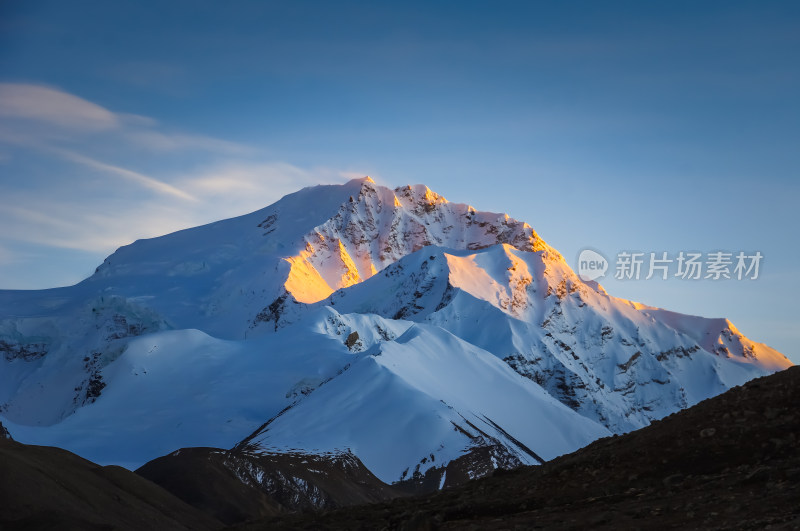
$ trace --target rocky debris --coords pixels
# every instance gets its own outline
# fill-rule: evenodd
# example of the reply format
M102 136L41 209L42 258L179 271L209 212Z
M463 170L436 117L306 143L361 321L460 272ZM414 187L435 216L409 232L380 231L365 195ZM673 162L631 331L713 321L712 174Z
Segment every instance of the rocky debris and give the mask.
M1 421L0 424L0 439L4 439L13 440L13 439L10 433L5 426L4 427Z
M347 337L344 342L344 344L350 351L360 350L362 346L362 342L360 341L358 332L353 330Z
M287 301L290 297L288 293L284 293L278 297L267 306L260 311L256 316L253 322L253 326L254 326L262 322L269 322L274 323L274 329L277 330L279 326L279 323Z
M518 468L521 464L519 458L512 454L501 443L478 445L468 452L441 466L429 468L424 474L420 473L420 465L425 463L427 459L434 459L433 453L429 458L424 458L416 467L414 471L407 470L400 481L392 485L408 495L430 494L445 489L460 486L472 480L488 476L500 469L507 470Z
M104 341L109 342L119 339L139 336L143 334L168 328L167 324L157 313L150 309L123 297L117 296L101 296L87 303L90 307L91 319L98 334L104 334Z
M44 357L48 351L48 345L45 343L19 343L8 340L0 340L0 351L7 362L17 359L21 359L27 362L33 361Z
M271 233L275 230L273 226L277 220L277 214L270 214L260 223L257 225L266 231L264 233L265 236Z
M277 331L280 328L288 325L295 321L302 312L307 309L305 305L298 302L293 295L284 290L273 301L259 312L252 321L249 328L257 328L261 323L272 324L272 328Z
M74 388L75 396L73 399L74 406L79 406L95 402L100 396L102 391L106 386L101 373L103 365L103 353L96 351L83 357L83 366L87 374L86 378L77 386Z
M100 396L101 392L106 386L105 382L103 382L101 373L94 372L90 377L87 383L86 396L86 403L92 403Z
M135 337L141 335L145 330L144 324L140 323L129 323L127 318L123 315L116 314L112 316L113 330L106 339L109 340L119 339L129 337Z
M308 395L328 380L325 379L309 377L308 378L304 378L299 381L286 393L285 397L294 399Z
M800 367L795 367L755 380L629 434L601 439L578 451L536 467L524 467L511 471L497 470L493 476L423 498L402 499L320 514L277 518L243 525L235 529L525 529L533 527L547 529L797 529L800 525L800 455L796 450L800 436L800 414L796 411L800 395Z

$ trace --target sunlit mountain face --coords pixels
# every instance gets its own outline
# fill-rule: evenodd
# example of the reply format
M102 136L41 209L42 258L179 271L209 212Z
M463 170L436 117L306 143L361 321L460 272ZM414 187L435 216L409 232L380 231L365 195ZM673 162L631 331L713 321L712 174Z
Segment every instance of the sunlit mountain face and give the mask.
M0 291L0 420L17 441L63 447L102 464L114 463L133 468L183 447L241 448L253 453L357 457L377 478L388 483L420 477L445 485L449 463L470 463L464 477L483 475L497 467L542 463L606 435L630 431L747 381L792 365L781 353L743 336L729 321L684 315L613 297L595 282L582 280L527 223L446 200L423 185L386 189L365 177L341 185L304 188L257 212L125 246L108 257L92 276L72 287L38 291Z

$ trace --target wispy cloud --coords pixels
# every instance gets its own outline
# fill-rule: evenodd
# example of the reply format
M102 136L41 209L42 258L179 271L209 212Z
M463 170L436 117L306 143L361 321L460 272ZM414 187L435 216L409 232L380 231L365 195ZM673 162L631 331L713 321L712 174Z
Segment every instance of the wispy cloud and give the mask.
M6 226L14 228L16 235L21 237L27 243L62 249L69 249L107 254L120 246L141 238L158 235L160 230L173 231L183 228L191 217L178 210L173 210L156 203L127 205L119 201L109 201L107 206L91 209L72 201L63 202L50 198L45 198L34 206L10 206L0 209L0 221Z
M0 265L5 265L10 264L21 258L17 253L15 253L6 247L0 244Z
M0 143L11 149L33 149L138 185L146 190L186 201L198 201L192 194L161 178L102 159L108 156L92 156L89 152L99 143L111 144L112 152L129 152L133 149L144 149L155 154L194 151L223 155L241 155L254 153L252 148L238 143L206 136L164 131L155 119L141 115L111 111L97 104L55 88L34 84L0 83L0 118L6 118L0 128Z
M336 183L345 182L350 179L341 172L324 168L305 169L287 163L273 162L226 161L201 170L182 175L176 178L175 182L185 189L190 189L203 201L214 204L214 211L225 217L239 215L265 207L285 195L303 187L323 183Z
M176 134L167 134L154 130L137 130L127 132L126 135L129 140L141 146L157 151L207 150L220 153L235 154L249 154L255 152L253 148L238 143L210 137L198 135Z
M107 109L81 98L50 87L30 84L0 83L0 117L32 120L48 125L52 125L79 130L105 130L117 128L120 124L117 115Z
M116 137L122 142L133 143L140 147L157 152L189 150L201 150L226 154L241 154L254 152L252 147L226 140L207 136L164 130L154 118L130 113L112 111L102 106L56 88L41 85L16 83L0 83L0 118L5 118L3 140L14 144L14 137L53 142L53 127L62 132L69 132L73 141L82 135L100 132Z
M182 96L198 87L193 80L189 69L182 65L172 62L148 61L124 61L113 63L104 74L127 85L138 87L145 90L161 94L167 94L173 96Z
M20 268L20 262L40 260L42 255L20 256L18 250L28 244L108 255L116 248L141 238L147 238L257 210L302 187L327 182L343 182L355 176L327 168L303 168L283 162L271 161L253 147L222 139L184 132L172 132L151 117L116 112L58 89L36 85L0 83L0 143L0 150L8 155L2 168L16 178L0 181L0 266ZM31 152L35 160L55 169L31 176L32 181L19 186L28 176L24 161ZM53 281L58 284L74 281L72 277ZM13 281L4 281L4 287L13 287Z
M6 238L47 246L108 254L118 247L138 239L152 237L230 217L244 214L265 207L283 196L300 188L324 182L344 182L348 178L338 172L322 169L305 170L285 163L238 163L223 164L204 173L190 174L174 177L180 187L192 190L192 201L177 201L168 194L132 199L125 196L107 196L103 202L89 204L80 189L58 194L46 195L39 192L13 191L5 196L0 207L0 226L7 230ZM83 161L88 165L96 162Z
M119 176L153 191L187 201L197 201L196 197L172 185L141 173L117 166L105 163L77 153L62 149L53 148L52 151L65 159L90 168Z

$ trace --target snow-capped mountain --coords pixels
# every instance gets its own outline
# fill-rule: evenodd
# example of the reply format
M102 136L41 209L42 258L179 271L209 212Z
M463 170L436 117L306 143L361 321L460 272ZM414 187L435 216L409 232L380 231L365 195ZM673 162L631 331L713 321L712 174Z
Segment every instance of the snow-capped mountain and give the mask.
M748 341L728 320L685 316L611 297L598 284L583 282L557 254L521 251L505 243L474 252L427 248L399 261L364 283L336 293L317 305L327 304L343 313L370 313L432 324L502 359L518 373L536 382L565 405L615 432L629 431L744 382L763 370L772 371L788 366L786 358L769 347Z
M392 482L435 471L444 486L447 464L467 455L484 455L492 467L541 462L585 445L600 436L632 430L748 380L792 365L782 354L742 336L728 320L686 316L612 297L594 282L585 282L524 222L448 202L422 185L387 189L366 178L340 185L305 188L258 212L122 247L104 261L93 276L72 287L38 291L0 291L0 419L15 439L28 443L61 446L98 462L134 467L183 447L246 448L248 452L356 455L381 481Z

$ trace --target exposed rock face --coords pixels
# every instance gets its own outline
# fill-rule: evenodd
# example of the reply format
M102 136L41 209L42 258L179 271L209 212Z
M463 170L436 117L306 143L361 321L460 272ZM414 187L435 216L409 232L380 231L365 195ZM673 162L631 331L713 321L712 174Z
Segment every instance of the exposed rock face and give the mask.
M286 287L301 302L312 303L321 300L336 289L347 287L363 281L388 265L424 247L433 245L456 249L476 250L499 244L508 244L518 249L532 252L541 251L554 256L560 256L543 241L529 225L502 214L477 211L469 205L451 203L423 185L399 187L393 190L377 186L370 180L365 180L357 196L342 205L337 214L304 237L305 247L300 254L289 259L292 266ZM308 283L319 284L318 289L309 289Z
M26 361L33 361L46 355L48 349L46 343L21 343L10 340L4 340L0 339L0 353L2 353L6 361L11 361L19 359Z
M404 494L405 490L387 485L376 478L353 454L346 452L319 455L302 453L256 454L241 449L229 450L206 448L186 448L149 462L135 472L156 483L190 504L227 524L288 512L315 511L391 499Z

